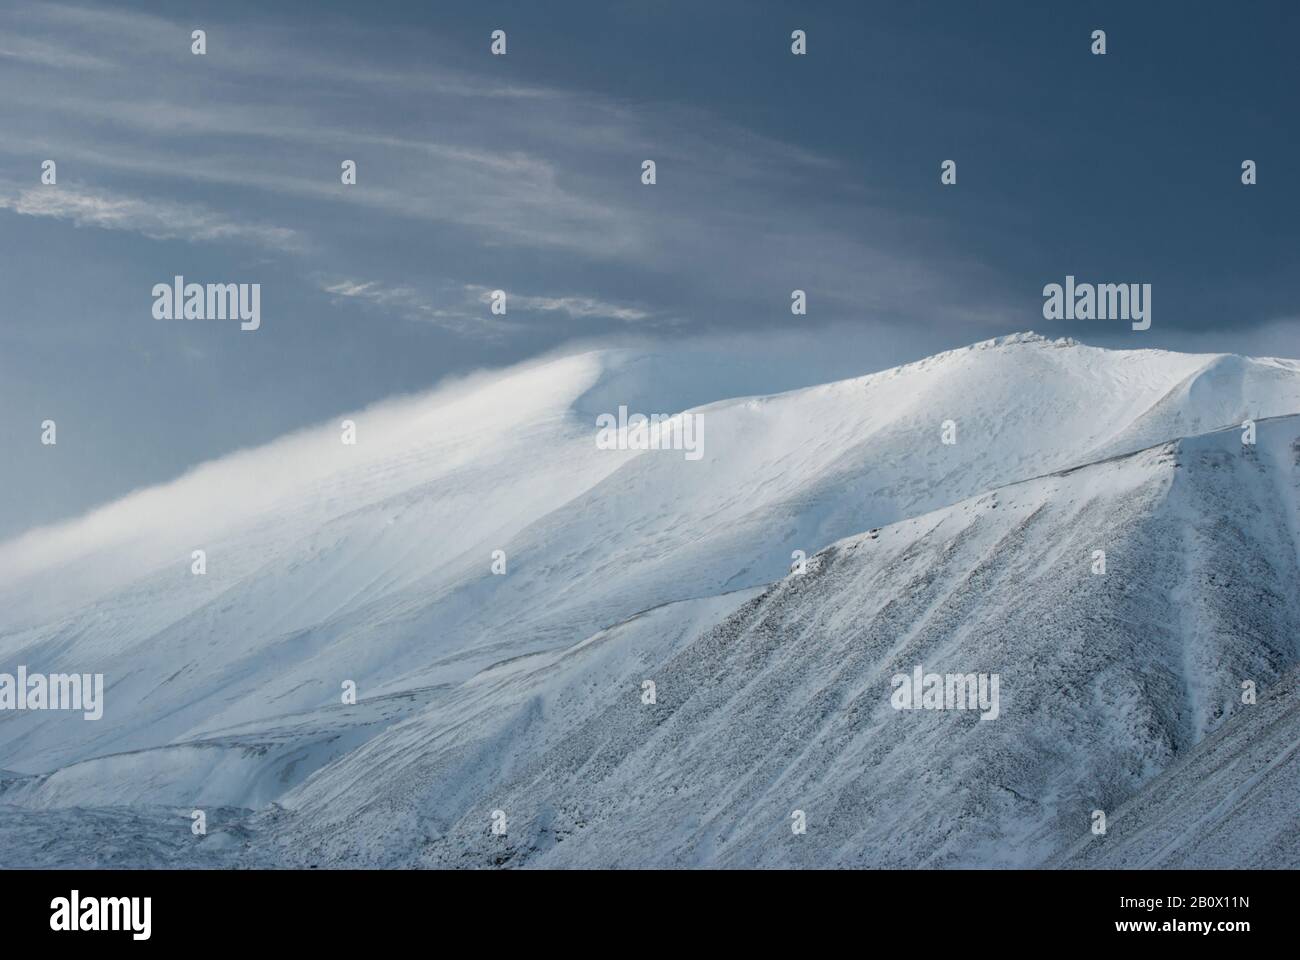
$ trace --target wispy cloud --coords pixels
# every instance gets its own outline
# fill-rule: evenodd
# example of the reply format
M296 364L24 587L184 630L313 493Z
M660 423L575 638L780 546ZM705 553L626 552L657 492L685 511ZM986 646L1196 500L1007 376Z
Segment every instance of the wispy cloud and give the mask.
M652 320L654 315L641 307L608 301L588 295L540 296L506 291L508 312L505 317L491 313L493 289L477 284L465 284L448 292L440 301L408 285L390 286L377 282L345 279L320 284L321 289L334 297L359 301L384 309L411 320L429 322L464 335L492 338L508 331L522 329L522 324L505 318L511 314L558 314L571 319L605 319L628 323Z
M312 43L302 43L275 17L250 23L239 12L207 16L208 54L197 58L188 51L191 23L153 14L40 3L0 15L0 33L34 54L77 49L115 66L87 85L83 70L43 71L41 108L12 110L0 150L15 157L50 156L113 188L169 198L151 204L121 196L50 198L30 189L7 205L21 212L165 237L244 240L269 248L311 247L322 255L303 265L303 278L352 276L414 278L434 296L398 283L331 290L331 296L393 311L471 337L497 337L517 327L482 310L483 289L458 290L465 277L484 276L511 289L511 308L586 334L603 325L666 325L688 315L685 303L722 305L696 320L727 324L769 314L770 305L796 286L815 291L820 317L867 313L953 319L970 286L926 257L903 252L897 239L915 226L898 226L859 189L850 203L818 204L818 186L839 164L810 148L743 128L725 116L689 104L622 100L596 89L536 86L482 49L476 58L431 34L395 51L392 36L351 20L324 18ZM659 163L659 185L643 187L638 177L644 157ZM357 160L357 184L340 184L339 162ZM35 71L0 60L0 82ZM284 226L246 222L243 209ZM438 250L434 268L416 250ZM425 42L447 55L428 57Z
M114 68L115 64L108 60L60 45L33 38L13 35L0 36L0 57L52 68L80 70L102 70Z
M16 7L7 33L24 40L51 30L59 36L76 35L104 50L99 63L127 67L139 64L144 56L155 62L191 63L190 32L196 26L208 27L212 52L228 68L249 77L300 77L341 85L363 85L411 94L429 94L457 98L534 101L568 97L567 92L543 85L503 81L437 62L414 68L374 62L350 62L317 50L314 45L293 44L285 29L266 22L256 31L226 29L229 22L222 16L207 16L203 25L143 12L57 3L45 0ZM324 19L314 24L316 40L339 42L347 49L367 34L374 43L390 44L392 34L366 28L363 24L348 20L340 33L338 25ZM224 42L237 34L238 44Z
M240 221L198 205L147 199L69 184L60 184L19 189L0 189L0 208L25 216L46 217L69 221L80 227L90 226L111 230L133 231L157 240L180 239L190 241L249 243L285 252L299 252L305 247L302 237L290 228Z
M722 199L729 191L699 180L698 171L726 171L725 182L788 175L788 167L822 170L826 162L805 150L728 127L723 119L684 107L645 109L593 93L502 81L487 70L467 70L440 59L417 70L358 54L357 24L349 24L346 53L330 45L340 39L327 30L317 44L295 44L278 29L209 22L209 53L205 59L189 54L189 24L152 14L59 4L20 7L15 26L36 43L80 37L97 56L120 65L112 83L88 88L75 71L47 81L38 119L10 124L0 150L26 152L42 142L83 163L111 167L127 175L234 186L317 202L360 207L374 214L471 228L479 243L567 251L600 260L643 261L666 246L625 185L636 185L640 157L655 155L667 166L697 170L692 181ZM336 177L306 174L303 158L342 151L363 155L356 189L340 191ZM437 119L437 136L427 136L428 126L369 108L376 87L399 102L417 98ZM679 178L677 191L658 191L665 211L692 203ZM282 94L269 101L260 94L272 76ZM220 64L220 80L207 81L209 64ZM195 151L198 136L218 147ZM227 149L243 139L251 141L245 150Z
M334 297L357 301L388 311L407 320L431 323L462 336L483 339L496 339L511 331L520 329L520 325L494 315L487 309L475 310L470 301L450 297L447 303L440 303L410 286L386 286L374 281L341 280L321 285L322 290Z
M630 323L650 319L650 311L627 305L613 303L590 296L542 296L508 293L509 308L542 313L559 312L574 318L605 318ZM480 285L467 285L466 291L480 303L487 304L491 302L493 290Z

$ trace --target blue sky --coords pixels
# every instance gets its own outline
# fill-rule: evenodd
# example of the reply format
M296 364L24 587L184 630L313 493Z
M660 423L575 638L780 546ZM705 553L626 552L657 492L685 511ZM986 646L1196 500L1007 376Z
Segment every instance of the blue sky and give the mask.
M227 452L452 375L591 340L634 338L676 347L702 336L791 357L784 386L871 370L1024 328L1105 345L1297 355L1296 236L1296 9L1293 3L490 3L194 3L87 5L9 2L0 8L0 464L0 537L69 515ZM1153 284L1153 328L1140 334L1111 321L1044 322L1041 287L1064 277ZM261 282L263 328L250 335L225 322L154 320L150 290L178 273L195 282ZM510 293L508 316L493 317L484 298L495 287ZM809 291L809 316L791 317L788 296L795 287ZM59 422L57 450L39 445L39 423ZM958 161L958 185L939 185L941 160ZM790 55L792 29L808 31L808 56ZM1240 185L1241 160L1259 163L1259 184ZM489 34L507 30L508 55L490 56ZM1089 34L1107 30L1108 55L1091 56ZM40 184L42 160L58 162L58 185ZM358 162L357 185L339 183L342 160ZM191 54L190 31L206 30L208 54ZM658 184L640 184L642 160L656 160Z

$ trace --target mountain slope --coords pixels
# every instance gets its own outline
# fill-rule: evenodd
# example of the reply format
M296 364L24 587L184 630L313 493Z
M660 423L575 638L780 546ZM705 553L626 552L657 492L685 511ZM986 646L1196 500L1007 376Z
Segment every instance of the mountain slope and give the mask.
M329 864L608 866L1000 866L1041 864L1087 829L1093 808L1112 810L1238 711L1242 678L1269 688L1300 658L1300 568L1296 527L1300 417L1262 422L1256 447L1243 446L1236 429L1182 440L1108 461L1019 483L832 545L812 560L807 574L789 576L688 641L666 639L659 658L614 676L589 674L576 647L558 696L553 664L514 663L464 684L452 700L402 721L289 793L268 833L283 858ZM999 674L1002 703L995 721L971 712L893 710L890 677L918 665L935 672ZM499 837L487 829L494 809L516 825ZM789 828L793 810L805 811L809 831L797 837ZM657 703L642 703L640 682L656 683ZM1094 574L1094 550L1107 553L1106 574ZM616 643L612 630L591 642Z
M1109 816L1105 836L1083 836L1053 863L1063 868L1154 869L1294 868L1300 861L1300 805L1296 805L1300 771L1300 670L1294 670L1260 695L1257 704L1242 706L1228 723Z
M0 784L4 800L36 807L183 802L255 807L307 788L316 769L340 770L439 712L449 727L464 704L462 686L495 664L561 652L646 610L698 598L720 618L751 589L783 575L796 548L807 552L869 528L918 516L982 491L1169 439L1172 428L1300 411L1300 364L1284 361L1103 350L1022 335L950 352L883 373L773 396L722 400L704 406L704 457L687 462L680 452L597 450L594 417L642 396L666 363L660 395L671 400L672 384L715 380L716 356L643 358L625 351L593 352L522 366L356 415L358 443L344 446L337 423L207 466L170 486L144 491L79 521L0 544L0 668L106 673L104 720L35 712L0 717L0 766L40 776ZM1191 566L1182 580L1190 604L1224 548L1219 530L1178 525ZM1218 723L1214 691L1188 687L1175 724L1177 749ZM1191 667L1214 655L1223 623L1207 633L1192 623ZM340 705L340 686L354 680L361 700L353 709ZM207 575L189 573L194 549L207 550ZM490 574L492 550L508 556L506 576ZM957 443L940 443L940 425L956 422ZM1240 535L1280 538L1288 527Z

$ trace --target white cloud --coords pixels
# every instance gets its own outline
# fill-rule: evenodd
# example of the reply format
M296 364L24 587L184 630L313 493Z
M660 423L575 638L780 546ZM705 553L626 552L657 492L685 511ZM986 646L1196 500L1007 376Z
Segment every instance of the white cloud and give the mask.
M374 281L358 281L348 279L321 284L323 291L335 297L357 300L394 311L408 319L429 322L464 335L494 337L503 332L521 329L522 325L490 313L492 289L478 284L466 284L461 288L459 297L452 293L443 304L434 302L426 295L408 286L386 286ZM560 313L575 319L604 318L630 323L652 319L653 315L648 311L631 305L615 303L584 295L544 296L523 294L507 291L508 310L529 313Z
M304 243L297 232L289 228L239 221L198 205L145 199L103 191L91 191L81 186L60 184L16 190L0 190L0 208L25 216L46 217L70 221L76 225L137 232L154 239L182 239L191 241L252 243L281 251L300 251Z
M232 203L269 205L329 256L311 265L315 276L334 276L340 262L363 275L428 276L425 263L376 264L376 243L344 253L337 246L360 235L412 237L426 223L430 241L448 251L442 285L490 268L494 282L562 290L569 265L619 265L621 275L641 274L648 305L615 303L587 294L512 295L512 305L537 315L664 325L686 291L744 312L775 283L815 290L818 315L926 316L927 322L967 323L971 270L908 252L916 218L882 208L862 189L846 204L817 204L818 184L837 163L802 146L757 134L702 108L652 100L629 102L596 90L525 87L485 56L474 60L434 34L409 38L435 55L414 60L406 47L393 50L387 36L355 21L328 22L306 46L275 21L257 28L216 18L210 25L211 62L188 53L189 24L150 15L46 4L22 8L18 31L84 47L120 66L89 87L76 71L48 72L39 105L14 111L0 144L3 155L65 157L89 176L165 182L175 197L203 185L202 197L229 196ZM373 286L330 291L470 335L491 337L511 328L445 286L447 303L403 287L385 290ZM170 236L185 218L172 210L165 225L151 212L86 209L51 214L106 226L133 221ZM244 238L269 246L292 241L268 228L191 216L190 227L198 236ZM660 184L650 191L639 183L640 159L658 160ZM343 187L337 171L344 157L358 161L357 185ZM994 314L1007 306L991 294L979 299ZM409 242L392 248L399 259L417 256ZM589 268L575 286L591 290ZM220 62L219 80L207 67Z
M632 306L614 303L587 296L563 296L553 297L517 294L510 291L507 304L512 308L541 312L561 312L575 318L605 318L628 322L644 321L653 315L648 311ZM480 285L467 285L465 289L479 302L490 303L492 290Z
M6 58L53 68L79 70L101 70L114 68L114 64L107 60L59 45L28 37L8 35L0 38L0 58Z
M344 280L321 285L321 290L335 297L357 300L392 311L409 320L427 322L464 336L493 340L506 332L520 329L520 325L492 315L488 309L476 310L470 302L458 301L448 304L438 304L414 289L406 286L386 287L374 281L362 282Z

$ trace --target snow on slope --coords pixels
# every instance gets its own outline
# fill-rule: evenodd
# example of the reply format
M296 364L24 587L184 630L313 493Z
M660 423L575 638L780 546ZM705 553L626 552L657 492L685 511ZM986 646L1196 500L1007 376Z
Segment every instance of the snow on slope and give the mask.
M0 669L103 671L108 685L106 716L95 724L51 712L0 717L0 765L27 772L60 772L5 792L29 805L148 802L149 795L235 805L259 805L423 705L434 711L464 681L500 660L560 650L651 607L763 584L783 574L793 549L809 551L867 528L910 517L996 486L1167 439L1172 428L1300 411L1300 367L1295 362L1096 349L1021 335L948 353L879 374L774 396L731 399L704 406L704 459L686 462L679 453L596 450L594 414L636 403L653 383L667 404L674 384L730 386L710 356L593 352L516 368L357 415L358 445L341 445L337 423L209 465L169 486L143 491L80 520L0 545ZM351 717L337 704L341 680L356 680L364 705ZM940 423L951 417L959 426L956 446L939 444ZM208 551L208 576L189 574L191 550ZM507 551L509 575L490 576L490 554ZM193 763L195 750L234 755Z
M10 716L0 727L0 743L17 769L42 770L109 752L130 751L209 734L257 718L276 724L280 716L337 703L340 680L351 678L371 697L408 662L424 662L434 649L454 647L454 638L406 631L381 644L370 633L392 616L393 596L444 571L487 570L488 554L471 549L500 541L619 465L622 453L596 457L588 433L564 415L575 399L602 375L597 356L587 355L515 370L357 416L358 443L344 447L336 424L204 467L166 487L144 491L65 528L31 534L0 548L0 664L26 663L32 670L106 673L105 719L89 724L53 713ZM207 550L208 575L191 575L191 550Z
M565 636L584 635L641 607L769 581L785 572L793 549L809 552L835 539L937 507L993 486L1170 439L1167 396L1220 359L1147 351L1118 353L1021 336L951 352L880 374L775 396L721 402L701 408L706 427L705 458L691 465L671 456L640 456L529 528L511 543L520 561L504 599L529 613L563 605ZM1246 360L1242 373L1265 416L1300 411L1300 365L1284 366L1290 377L1277 379L1273 364ZM533 615L500 621L494 610L479 608L459 631L510 647L557 641ZM1216 427L1239 421L1246 411L1234 382L1232 399L1219 405L1229 416ZM940 444L941 423L957 422L958 444ZM1156 407L1159 414L1147 428L1146 413ZM555 579L562 570L564 583L557 598Z
M1242 706L1227 724L1108 817L1105 836L1086 834L1052 864L1063 868L1158 869L1293 868L1300 863L1300 804L1296 803L1300 783L1300 670L1295 670L1261 695L1256 705Z
M1113 809L1237 711L1243 677L1269 688L1300 658L1300 541L1296 528L1300 416L1260 423L1258 446L1245 448L1236 429L1164 444L1086 467L1025 481L832 545L814 559L807 574L788 577L691 639L665 629L663 647L639 646L634 669L610 669L621 631L645 631L636 620L557 657L511 662L464 683L455 697L395 725L286 795L266 834L278 856L292 863L485 866L1000 866L1041 864L1088 828L1093 808ZM928 671L1000 674L1000 716L990 723L968 712L899 712L890 707L890 677L920 664ZM488 830L490 811L504 810L512 826L503 838ZM792 835L789 816L797 808L808 815L807 835ZM642 679L657 683L656 704L640 701ZM1097 548L1107 552L1106 575L1091 570ZM593 668L590 644L604 644L604 659Z

